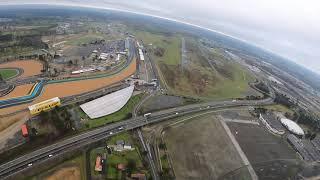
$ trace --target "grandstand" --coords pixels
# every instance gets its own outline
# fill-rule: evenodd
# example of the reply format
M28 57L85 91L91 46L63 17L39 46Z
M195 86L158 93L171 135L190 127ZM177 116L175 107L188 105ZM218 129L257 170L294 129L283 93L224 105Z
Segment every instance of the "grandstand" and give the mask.
M303 140L298 138L294 135L292 134L288 134L287 139L288 141L293 147L302 157L305 161L314 161L319 162L320 160L320 151L317 150L315 146L313 146L311 142L309 140L303 139Z
M273 113L268 112L264 114L262 114L264 115L260 114L259 118L263 124L267 127L268 130L275 134L283 135L285 133L285 129L284 128L280 122L274 115Z
M111 114L119 110L127 103L130 98L132 94L134 89L134 85L128 87L115 92L109 94L94 100L81 105L80 106L81 109L92 119L97 118Z

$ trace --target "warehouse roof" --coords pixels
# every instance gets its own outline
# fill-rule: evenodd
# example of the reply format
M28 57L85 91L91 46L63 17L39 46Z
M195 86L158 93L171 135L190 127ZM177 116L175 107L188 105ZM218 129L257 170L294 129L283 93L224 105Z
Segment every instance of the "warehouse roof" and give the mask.
M111 114L119 110L127 103L131 96L133 92L134 88L134 86L130 86L128 87L123 89L112 93L94 100L87 103L83 104L80 106L83 111L92 119L97 118Z
M282 124L290 131L295 134L300 135L304 135L304 131L302 129L298 124L291 120L284 118L282 118L281 121Z

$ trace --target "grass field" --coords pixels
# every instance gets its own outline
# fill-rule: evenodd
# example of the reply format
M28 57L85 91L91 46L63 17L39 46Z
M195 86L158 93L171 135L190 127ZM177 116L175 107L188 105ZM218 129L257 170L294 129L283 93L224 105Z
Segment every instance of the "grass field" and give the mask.
M211 115L206 115L204 116L196 117L189 121L171 127L165 131L164 137L169 155L172 159L174 171L177 179L209 179L217 179L222 176L243 166L244 165L238 153L225 131L219 120ZM237 179L245 179L250 177L247 170L238 174Z
M190 37L184 37L186 44L186 52L187 58L185 59L186 63L181 64L181 35L177 34L169 34L140 31L135 31L136 39L141 39L147 47L153 60L156 62L162 84L166 86L170 94L179 95L204 99L213 99L217 100L244 97L253 94L255 91L250 90L248 83L255 80L252 74L251 74L240 65L225 58L221 49L215 49L207 50L199 45L198 40ZM154 51L159 47L163 48L165 51L164 55L161 57L154 55ZM211 65L208 61L208 58L211 62Z
M99 34L92 33L90 34L86 34L80 37L76 38L69 38L71 39L67 40L67 43L65 44L69 45L73 45L77 46L82 44L85 43L90 43L91 41L100 40L106 38L103 35Z
M18 73L18 71L14 69L0 69L0 74L4 80L6 80L16 76Z
M78 109L82 118L89 119L86 123L86 127L88 128L92 128L101 126L105 124L120 121L129 118L133 115L131 114L135 105L139 102L143 95L144 94L140 94L130 98L130 99L125 106L118 111L114 113L100 118L94 119L91 120L80 108Z
M291 114L295 113L290 109L285 106L278 104L274 105L272 105L262 106L267 109L281 112L285 113L287 112Z
M181 60L181 52L180 54L181 41L179 37L177 36L166 36L159 34L153 34L149 32L141 31L139 31L135 33L135 34L137 38L143 40L143 41L146 45L150 44L154 47L160 47L165 49L165 53L164 53L163 57L155 57L156 60L166 64L169 65L176 65L180 64Z

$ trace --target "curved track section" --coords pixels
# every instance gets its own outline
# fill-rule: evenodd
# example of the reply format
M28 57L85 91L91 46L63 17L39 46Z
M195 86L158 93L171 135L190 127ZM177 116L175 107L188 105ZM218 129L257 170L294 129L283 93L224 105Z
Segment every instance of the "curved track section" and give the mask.
M0 108L4 108L17 105L26 103L34 101L32 100L39 95L40 95L45 83L45 81L41 80L41 81L35 84L30 91L29 95L18 97L2 100L0 100Z

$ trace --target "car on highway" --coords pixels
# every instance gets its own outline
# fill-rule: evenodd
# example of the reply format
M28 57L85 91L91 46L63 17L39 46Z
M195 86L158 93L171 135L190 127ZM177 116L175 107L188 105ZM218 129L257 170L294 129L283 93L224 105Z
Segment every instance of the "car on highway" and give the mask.
M50 154L48 156L49 158L53 156L54 155Z
M28 167L30 167L34 164L30 163L29 162Z
M114 132L109 132L110 135L114 134L112 133Z

